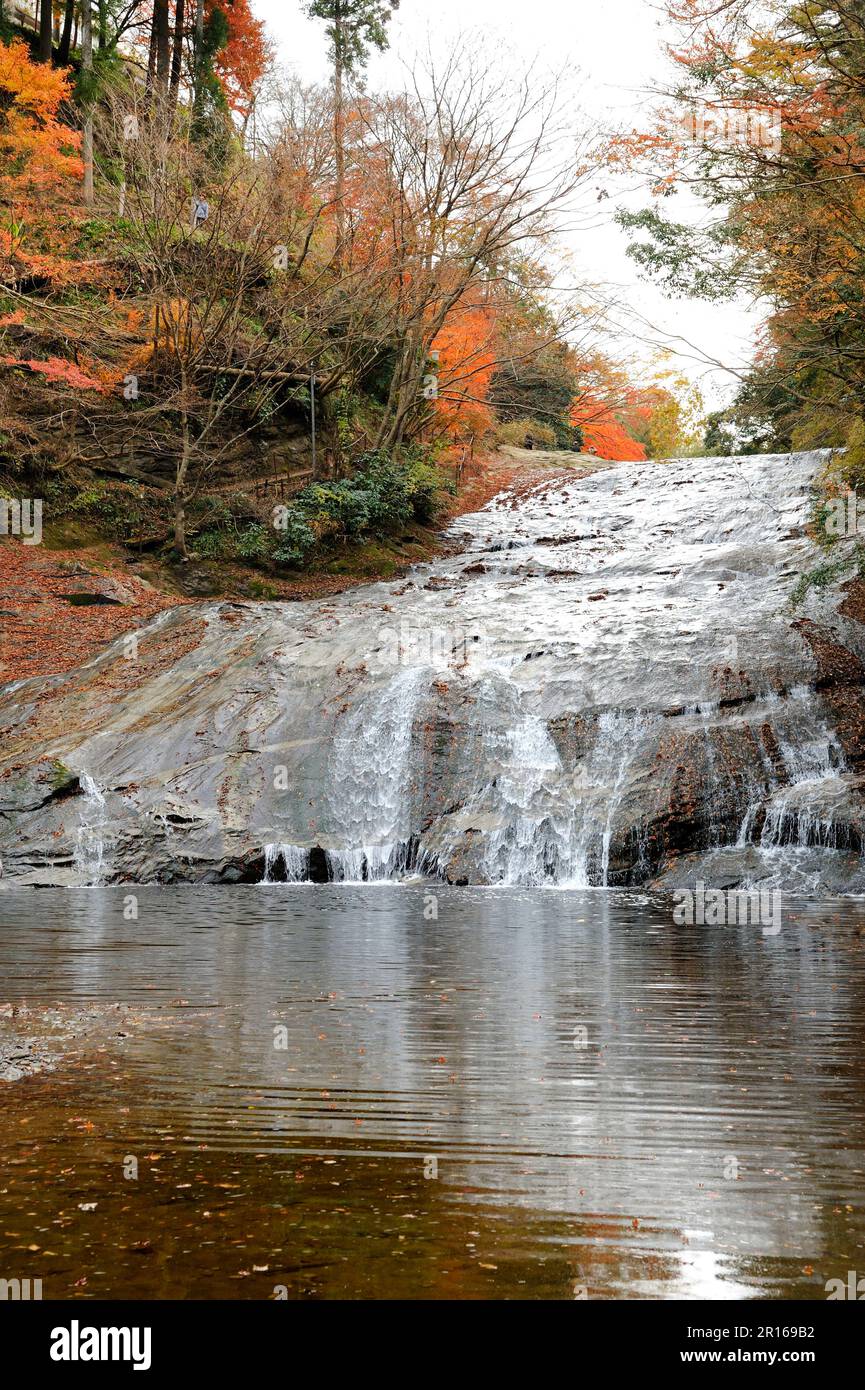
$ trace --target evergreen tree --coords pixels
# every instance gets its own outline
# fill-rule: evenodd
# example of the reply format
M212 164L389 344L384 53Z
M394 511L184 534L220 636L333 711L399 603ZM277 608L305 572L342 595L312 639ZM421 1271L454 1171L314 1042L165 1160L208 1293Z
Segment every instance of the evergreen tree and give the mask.
M367 64L372 48L382 52L388 47L387 24L391 11L398 8L400 0L309 0L306 7L309 17L325 21L334 73L334 134L335 180L334 199L336 207L338 240L337 257L339 262L344 238L344 199L346 154L345 147L345 81L348 76L358 78Z

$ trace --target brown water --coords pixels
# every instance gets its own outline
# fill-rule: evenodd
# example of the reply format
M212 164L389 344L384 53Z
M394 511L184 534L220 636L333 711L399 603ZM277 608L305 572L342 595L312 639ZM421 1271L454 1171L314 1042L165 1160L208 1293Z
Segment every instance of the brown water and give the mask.
M69 1070L32 1078L0 1090L0 1276L42 1278L44 1297L272 1298L383 1297L825 1297L825 1280L865 1269L865 901L785 901L782 929L675 926L669 899L619 892L438 889L422 886L273 886L230 889L137 889L138 921L123 920L129 888L0 893L0 975L4 999L128 1002L151 1012L154 1020Z

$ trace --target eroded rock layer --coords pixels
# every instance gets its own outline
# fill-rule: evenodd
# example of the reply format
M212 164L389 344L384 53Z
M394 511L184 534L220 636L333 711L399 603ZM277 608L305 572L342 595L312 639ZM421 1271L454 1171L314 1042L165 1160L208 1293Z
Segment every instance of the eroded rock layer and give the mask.
M0 849L5 877L45 883L393 878L416 871L468 883L624 885L702 880L841 892L864 888L865 638L861 581L810 590L794 610L790 592L820 556L807 531L819 453L786 456L619 465L574 482L559 477L518 499L505 495L455 525L456 552L405 577L322 601L279 604L225 603L176 608L73 673L0 691Z

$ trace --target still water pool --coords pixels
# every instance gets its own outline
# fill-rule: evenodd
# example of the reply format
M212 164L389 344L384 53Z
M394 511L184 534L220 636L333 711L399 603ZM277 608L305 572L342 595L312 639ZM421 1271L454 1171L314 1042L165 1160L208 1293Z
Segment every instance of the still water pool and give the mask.
M410 885L24 890L0 892L0 995L31 1005L123 1001L141 1018L125 1038L103 1037L83 1061L0 1088L0 1274L43 1279L44 1297L825 1298L825 1281L865 1267L865 902L784 900L782 930L675 925L670 898L628 892L452 889Z

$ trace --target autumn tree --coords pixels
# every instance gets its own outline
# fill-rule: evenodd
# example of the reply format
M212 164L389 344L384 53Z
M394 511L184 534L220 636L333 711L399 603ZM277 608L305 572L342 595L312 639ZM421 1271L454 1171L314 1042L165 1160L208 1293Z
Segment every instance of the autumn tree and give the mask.
M634 134L625 156L649 169L659 196L687 183L701 194L711 212L701 228L686 227L665 216L662 205L620 218L637 237L631 253L672 294L746 294L769 305L752 385L766 394L765 422L780 410L778 438L842 443L845 431L865 415L865 359L860 348L865 324L865 195L861 171L865 164L865 11L858 5L820 3L755 11L741 0L671 0L668 10L681 38L670 49L677 73L652 129ZM745 433L754 433L745 416L759 404L749 389L738 404Z
M126 172L125 218L135 227L132 252L147 311L132 328L118 383L129 377L134 383L126 429L126 450L155 458L158 469L170 468L175 550L186 557L188 509L207 482L265 421L285 409L301 410L308 404L310 378L315 369L319 401L362 378L380 352L385 259L376 243L356 258L356 289L349 307L334 260L334 248L323 221L320 197L309 184L315 140L288 123L275 137L267 158L238 158L228 167L213 164L208 149L188 140L188 113L169 108L148 113L145 96L135 90L103 106L99 142L116 160L123 152ZM193 194L207 198L210 215L200 228L192 226L190 211ZM130 114L138 137L126 139Z
M373 49L383 51L388 47L387 24L391 12L399 8L399 0L307 0L306 11L310 17L324 21L329 42L329 54L333 67L334 104L333 109L333 138L335 169L334 202L336 211L338 243L341 248L345 238L345 220L344 207L346 160L345 121L346 81L351 78L359 80Z
M452 55L441 69L417 69L407 94L370 100L362 109L363 136L357 157L367 165L366 187L374 190L380 221L387 227L392 249L391 334L395 357L385 409L377 437L377 446L392 449L412 434L426 409L422 391L431 347L457 305L484 303L484 296L499 280L503 265L520 255L536 252L553 234L557 218L571 203L592 165L592 151L584 144L577 160L560 152L561 125L555 83L546 87L529 79L515 86L478 61Z
M22 240L27 219L40 209L44 212L47 195L69 178L80 174L79 136L63 122L59 113L71 94L69 76L33 62L23 41L16 39L7 44L0 44L0 193L5 213L3 233L6 253Z

